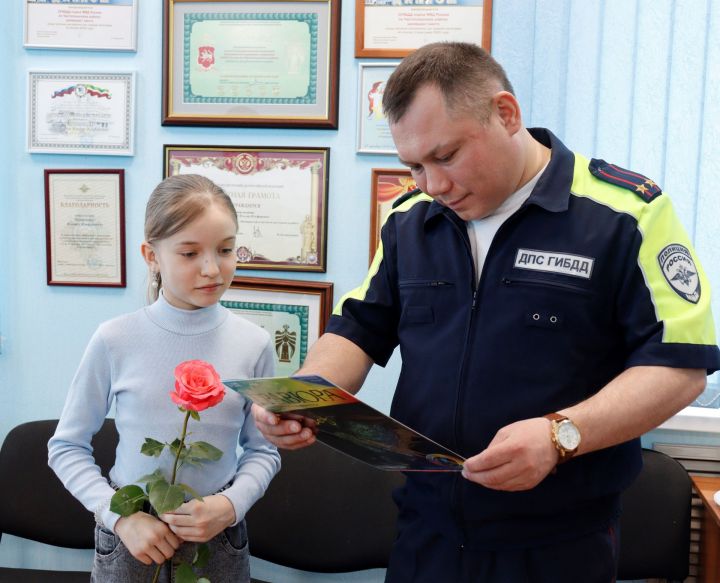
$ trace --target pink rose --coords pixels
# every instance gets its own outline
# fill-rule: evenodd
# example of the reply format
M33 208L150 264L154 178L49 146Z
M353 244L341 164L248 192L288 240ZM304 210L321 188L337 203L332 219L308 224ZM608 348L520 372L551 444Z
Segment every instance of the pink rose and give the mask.
M175 391L170 393L172 401L186 410L201 411L218 404L224 399L225 387L221 382L220 377L212 365L204 361L198 360L190 360L179 364L175 369Z

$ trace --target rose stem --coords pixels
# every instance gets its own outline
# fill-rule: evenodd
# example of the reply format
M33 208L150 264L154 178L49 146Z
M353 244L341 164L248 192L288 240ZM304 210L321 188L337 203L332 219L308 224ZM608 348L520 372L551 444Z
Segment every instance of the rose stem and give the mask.
M179 463L180 455L184 448L184 444L186 436L188 422L191 415L190 411L187 411L184 420L180 445L178 448L174 464L172 476L170 484L174 486ZM163 563L157 565L157 567L151 583L157 583Z

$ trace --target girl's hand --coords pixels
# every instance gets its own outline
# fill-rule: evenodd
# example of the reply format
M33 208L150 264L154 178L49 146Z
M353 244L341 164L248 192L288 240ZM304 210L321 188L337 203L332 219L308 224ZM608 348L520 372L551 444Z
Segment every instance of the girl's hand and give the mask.
M143 512L137 512L129 516L122 517L116 522L115 531L131 554L144 565L161 564L172 557L183 541L171 531L168 525L155 517Z
M183 504L173 512L160 515L161 520L165 521L174 534L186 541L205 543L236 521L234 508L229 499L221 494L204 497L202 502L197 500L192 500Z

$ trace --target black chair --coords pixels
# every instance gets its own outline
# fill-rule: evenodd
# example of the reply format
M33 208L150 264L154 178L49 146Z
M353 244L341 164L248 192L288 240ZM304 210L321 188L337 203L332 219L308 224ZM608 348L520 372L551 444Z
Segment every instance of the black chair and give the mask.
M644 466L636 481L622 495L623 511L620 522L620 550L618 579L665 579L669 581L683 581L689 573L690 526L692 487L690 479L684 467L672 457L657 451L644 449L642 453Z
M287 567L316 572L343 572L386 567L395 532L396 509L391 499L391 491L404 483L401 474L377 470L322 445L282 454L283 468L272 482L266 494L247 514L251 555ZM623 512L620 523L620 551L618 580L657 578L682 582L689 574L691 483L684 467L671 457L653 450L642 450L644 468L637 479L622 495Z
M247 513L248 534L251 555L283 566L313 572L345 572L387 567L390 550L394 541L397 510L391 496L392 490L405 482L401 473L381 471L338 452L322 444L295 451L282 451L282 469L271 483L266 493Z
M31 421L17 426L8 433L0 450L0 539L4 533L47 544L67 548L94 549L94 520L92 514L70 495L48 465L47 442L54 433L58 420ZM90 572L40 570L0 567L0 583L88 583ZM114 460L118 438L114 421L107 419L92 441L96 461L106 475Z

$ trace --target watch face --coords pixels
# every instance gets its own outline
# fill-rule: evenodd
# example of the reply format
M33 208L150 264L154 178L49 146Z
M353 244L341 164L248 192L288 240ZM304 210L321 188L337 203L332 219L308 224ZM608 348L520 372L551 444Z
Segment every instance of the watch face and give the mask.
M580 434L576 426L572 422L565 420L558 425L557 436L558 441L563 448L570 451L574 450L579 446L580 440Z

